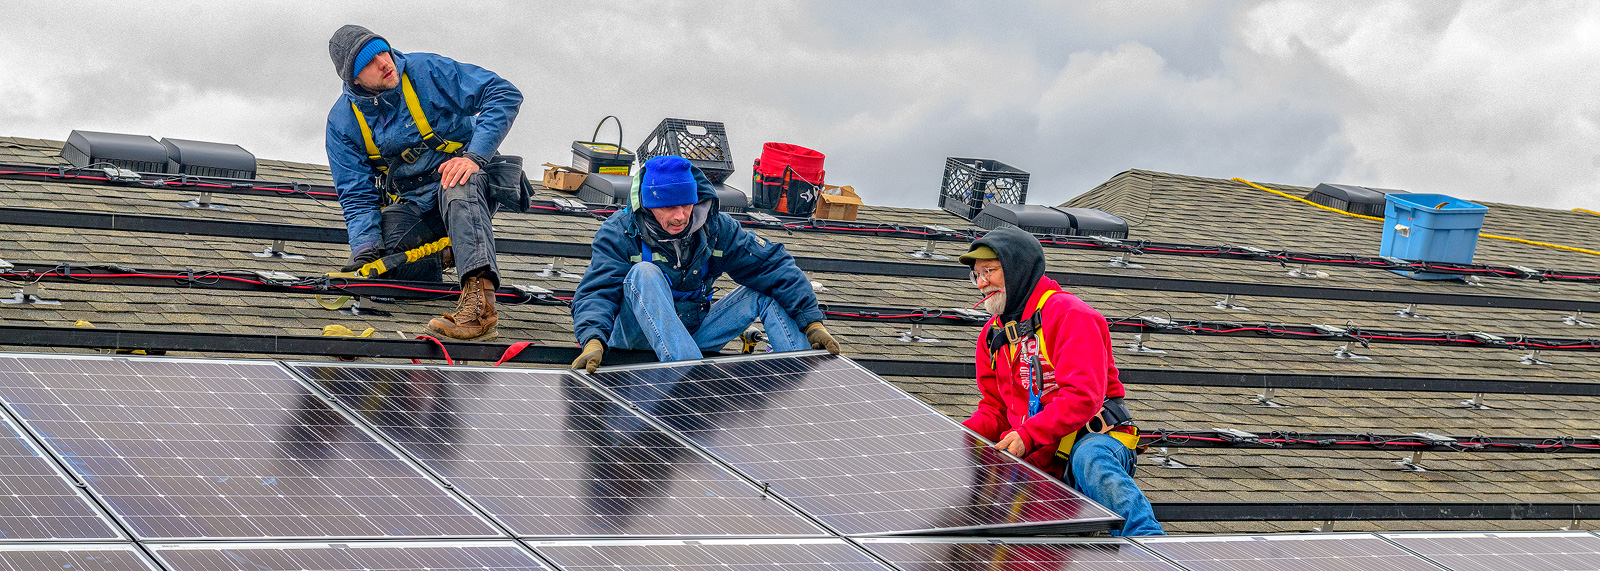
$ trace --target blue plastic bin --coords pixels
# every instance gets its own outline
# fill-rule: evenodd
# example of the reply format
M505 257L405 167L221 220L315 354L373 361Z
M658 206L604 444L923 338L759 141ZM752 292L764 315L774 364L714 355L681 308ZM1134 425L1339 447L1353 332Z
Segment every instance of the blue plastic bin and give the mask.
M1471 263L1487 208L1477 204L1442 194L1390 194L1386 196L1385 223L1380 254L1410 261L1422 261L1460 263ZM1396 273L1423 280L1460 279L1460 275L1423 272L1396 271Z

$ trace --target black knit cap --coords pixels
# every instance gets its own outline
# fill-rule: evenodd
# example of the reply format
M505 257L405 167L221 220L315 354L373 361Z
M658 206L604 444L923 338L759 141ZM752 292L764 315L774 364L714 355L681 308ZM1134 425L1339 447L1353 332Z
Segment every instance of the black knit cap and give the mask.
M354 80L355 72L353 65L358 54L367 43L374 39L385 39L360 25L348 24L338 29L329 40L329 52L337 73L341 80L349 86L355 87Z

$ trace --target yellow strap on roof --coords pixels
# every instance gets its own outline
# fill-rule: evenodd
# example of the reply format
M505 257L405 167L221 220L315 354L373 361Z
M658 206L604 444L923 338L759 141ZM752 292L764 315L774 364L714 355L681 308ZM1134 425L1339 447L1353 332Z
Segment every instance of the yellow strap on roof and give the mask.
M1600 212L1595 211L1582 208L1575 208L1571 211L1586 213L1596 215L1600 215Z
M1241 178L1236 177L1230 180L1237 181L1257 189L1305 203L1321 209L1368 220L1383 221L1385 218L1364 215L1353 213L1323 205L1279 191L1262 186ZM1574 252L1596 255L1600 255L1600 251L1586 249L1524 239L1490 234L1479 232L1480 237L1507 241ZM1574 210L1600 214L1582 209L1574 209Z
M463 143L446 140L435 134L422 109L420 103L408 74L402 74L402 85L405 101L421 137L425 144L430 144L436 150L449 154L457 152L463 145ZM437 143L432 142L431 139L438 139Z

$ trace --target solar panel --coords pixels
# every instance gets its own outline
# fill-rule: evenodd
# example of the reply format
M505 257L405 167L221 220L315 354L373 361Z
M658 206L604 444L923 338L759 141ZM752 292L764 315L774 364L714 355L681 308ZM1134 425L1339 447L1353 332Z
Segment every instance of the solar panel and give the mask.
M817 535L825 533L814 523L636 415L567 372L452 367L448 369L297 364L293 367L329 392L520 536L657 536L712 535L734 536Z
M1025 571L1069 570L1078 571L1184 571L1129 541L1085 539L1073 541L1042 539L1013 539L981 542L970 539L930 539L864 538L861 543L882 558L907 571Z
M1386 538L1456 571L1493 571L1508 570L1547 571L1589 569L1600 569L1600 538L1585 532L1528 532L1524 533L1405 533L1383 534Z
M667 425L844 534L977 530L993 533L1067 532L1111 527L1118 518L1051 477L996 450L954 422L846 358L807 353L610 368L595 374L593 378Z
M155 567L132 546L125 544L113 544L91 545L55 544L51 545L10 545L0 546L0 571L39 571L46 570L69 571L155 571Z
M30 429L140 538L413 537L499 536L487 521L303 386L290 372L274 363L72 356L10 356L0 359L0 394Z
M1308 534L1279 536L1152 537L1136 539L1138 543L1194 571L1272 571L1288 569L1311 571L1438 571L1437 567L1376 536L1367 534Z
M0 541L47 539L83 540L92 539L117 539L122 536L115 528L68 479L53 462L22 436L10 419L0 414Z
M622 540L579 542L540 542L531 544L537 551L566 571L626 569L632 571L725 571L736 569L741 571L766 569L788 571L887 571L891 569L842 540L818 539L763 540Z
M152 553L172 571L532 571L549 571L549 567L542 564L524 547L508 541L399 542L305 543L241 543L162 545L149 545Z

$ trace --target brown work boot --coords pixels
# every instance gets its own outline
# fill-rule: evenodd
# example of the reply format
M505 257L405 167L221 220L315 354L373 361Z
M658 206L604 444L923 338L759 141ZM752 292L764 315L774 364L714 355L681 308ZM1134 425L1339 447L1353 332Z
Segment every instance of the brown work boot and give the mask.
M466 280L456 311L431 320L426 327L429 332L435 335L463 341L488 341L496 338L498 318L494 303L495 293L493 284L490 280L480 277L471 277Z

